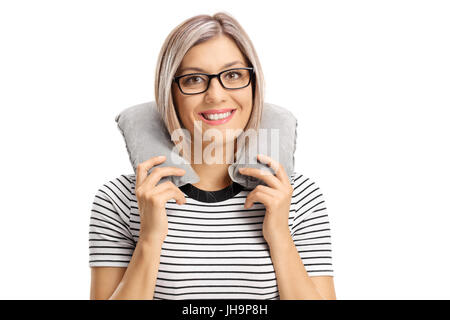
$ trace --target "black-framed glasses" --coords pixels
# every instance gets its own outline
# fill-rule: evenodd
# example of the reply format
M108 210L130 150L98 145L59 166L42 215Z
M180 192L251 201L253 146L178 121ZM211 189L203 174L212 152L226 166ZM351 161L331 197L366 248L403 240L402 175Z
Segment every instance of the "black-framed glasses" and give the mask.
M209 87L212 78L217 77L222 87L229 90L234 90L247 87L250 83L254 75L254 69L251 67L243 67L239 68L234 68L222 71L218 74L192 73L175 77L172 80L177 83L180 90L183 94L190 95L199 94L207 91Z

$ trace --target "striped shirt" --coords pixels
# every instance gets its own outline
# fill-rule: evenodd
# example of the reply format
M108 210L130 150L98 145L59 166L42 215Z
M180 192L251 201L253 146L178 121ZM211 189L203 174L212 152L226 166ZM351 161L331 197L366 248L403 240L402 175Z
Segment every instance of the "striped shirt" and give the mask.
M276 277L268 246L262 234L262 227L265 211L264 204L257 202L249 209L244 208L246 197L251 190L234 184L224 189L213 192L209 198L206 192L189 185L179 187L186 195L186 204L179 205L172 199L166 203L166 211L168 219L168 234L162 246L160 261L154 295L154 299L279 299ZM140 219L135 192L136 179L134 174L119 176L101 186L96 193L92 206L89 229L89 267L127 267L139 237ZM289 214L289 227L294 243L309 276L333 276L330 227L323 195L316 183L300 174L294 173L289 178L294 189Z

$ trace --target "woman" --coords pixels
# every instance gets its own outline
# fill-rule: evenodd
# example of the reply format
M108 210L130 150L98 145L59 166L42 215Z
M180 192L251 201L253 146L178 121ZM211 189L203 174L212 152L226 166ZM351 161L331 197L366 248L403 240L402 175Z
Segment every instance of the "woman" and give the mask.
M300 174L288 176L280 164L264 155L258 155L258 159L274 169L275 175L267 174L257 169L247 168L239 172L262 180L266 183L250 191L232 181L228 174L229 159L223 151L223 157L214 163L208 162L203 152L201 161L190 161L200 179L198 183L177 188L171 181L157 184L163 176L185 174L183 169L164 166L165 157L156 157L140 163L135 175L123 175L102 186L97 193L92 209L90 236L91 299L335 299L331 258L331 247L329 223L322 195L316 185ZM170 133L184 127L193 135L196 130L204 133L214 128L225 135L225 129L243 130L258 128L263 104L263 76L257 55L246 33L234 18L224 13L218 13L213 16L201 15L187 20L178 26L166 39L158 60L155 87L156 102ZM236 141L233 137L221 143L214 141L217 147L236 147ZM148 170L159 164L163 164L148 175ZM202 140L203 151L209 145Z

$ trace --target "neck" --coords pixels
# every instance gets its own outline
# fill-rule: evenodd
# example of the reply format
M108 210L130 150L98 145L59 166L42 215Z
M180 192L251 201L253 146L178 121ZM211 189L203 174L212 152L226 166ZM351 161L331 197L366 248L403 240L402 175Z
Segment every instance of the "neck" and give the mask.
M193 169L195 170L200 179L199 183L192 184L197 188L206 191L215 191L223 189L230 185L232 181L228 173L229 164L192 164Z
M228 167L231 165L232 161L227 161L226 154L226 143L222 146L216 146L216 151L218 148L222 148L222 153L223 157L214 161L214 163L209 164L205 161L204 154L204 150L207 145L203 145L202 150L202 159L201 163L194 163L194 161L191 161L191 165L195 172L196 172L200 179L198 183L192 184L197 188L206 191L215 191L223 189L232 184L232 181L228 173ZM234 143L233 155L236 145L236 141ZM195 155L194 154L192 149L191 155Z

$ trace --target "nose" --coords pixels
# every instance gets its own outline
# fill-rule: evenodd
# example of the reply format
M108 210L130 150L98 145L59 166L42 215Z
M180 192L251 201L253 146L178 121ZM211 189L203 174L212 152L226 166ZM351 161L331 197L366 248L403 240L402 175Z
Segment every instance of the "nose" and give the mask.
M211 100L219 100L224 97L227 93L225 88L223 88L219 81L218 77L215 77L211 79L208 90L205 93L205 98Z

